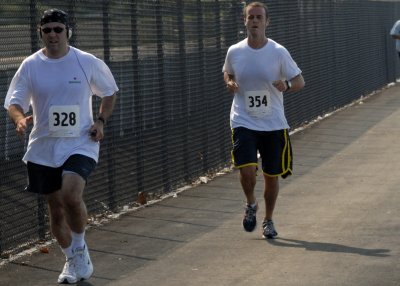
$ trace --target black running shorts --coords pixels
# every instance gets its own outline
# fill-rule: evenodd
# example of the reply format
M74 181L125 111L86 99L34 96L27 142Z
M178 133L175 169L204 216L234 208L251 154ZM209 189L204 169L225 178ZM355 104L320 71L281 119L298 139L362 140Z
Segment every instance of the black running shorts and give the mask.
M232 153L232 160L235 167L240 168L247 166L258 166L257 152L259 152L262 162L262 169L264 174L270 176L282 176L283 179L292 174L292 152L289 135L287 129L272 131L256 131L241 127L232 129L232 140L233 144Z
M70 172L75 173L79 175L86 181L90 174L95 168L96 164L95 160L89 157L79 154L74 154L69 157L61 167L55 168L50 167L33 163L28 161L27 164L28 176L29 184L27 190L34 193L45 194L49 194L61 189L62 181L62 176L63 172Z

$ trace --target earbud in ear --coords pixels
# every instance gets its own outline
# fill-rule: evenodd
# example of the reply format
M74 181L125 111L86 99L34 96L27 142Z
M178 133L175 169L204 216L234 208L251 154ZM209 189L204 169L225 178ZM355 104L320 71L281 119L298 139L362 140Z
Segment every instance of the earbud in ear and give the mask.
M67 36L69 40L72 36L72 29L68 28L67 31Z

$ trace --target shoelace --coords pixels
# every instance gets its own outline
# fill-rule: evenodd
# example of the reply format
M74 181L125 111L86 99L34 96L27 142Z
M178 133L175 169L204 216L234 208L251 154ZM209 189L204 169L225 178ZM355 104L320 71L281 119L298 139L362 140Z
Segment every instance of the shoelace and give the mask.
M75 252L76 253L75 260L77 267L81 267L85 265L86 265L85 256L85 249L83 248L77 248Z
M257 210L256 207L247 206L246 211L246 218L247 220L252 219L255 215Z
M63 272L61 272L65 275L74 275L75 273L74 265L73 260L73 258L68 258L64 266Z
M266 221L263 224L263 228L269 233L273 233L271 232L275 233L276 232L275 230L273 221Z

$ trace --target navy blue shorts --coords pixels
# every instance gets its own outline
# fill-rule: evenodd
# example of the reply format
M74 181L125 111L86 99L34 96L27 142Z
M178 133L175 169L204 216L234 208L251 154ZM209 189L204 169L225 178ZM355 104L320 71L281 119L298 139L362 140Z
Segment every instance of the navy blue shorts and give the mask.
M34 193L45 194L49 194L61 189L63 172L71 172L75 173L79 175L86 181L89 176L94 169L96 165L96 161L89 157L79 154L74 154L69 157L61 167L55 168L33 163L28 161L27 166L29 184L26 190Z
M292 174L293 165L292 158L292 150L289 135L287 129L272 131L257 131L248 129L244 127L238 127L233 129L232 130L232 140L233 144L232 155L232 160L235 167L240 168L247 166L258 166L258 162L257 153L259 153L262 161L262 169L264 174L268 176L282 176L283 179Z

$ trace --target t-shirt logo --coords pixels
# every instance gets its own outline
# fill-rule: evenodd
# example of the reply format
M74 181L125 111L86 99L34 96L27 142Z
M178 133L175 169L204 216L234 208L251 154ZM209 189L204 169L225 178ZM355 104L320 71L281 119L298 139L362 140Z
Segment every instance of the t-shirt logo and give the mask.
M71 84L79 84L82 82L78 79L76 78L78 77L74 77L71 81L70 79L68 83Z

